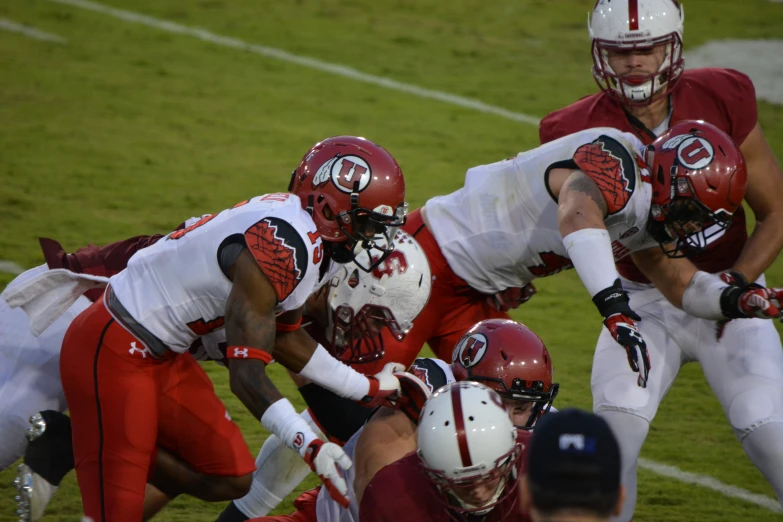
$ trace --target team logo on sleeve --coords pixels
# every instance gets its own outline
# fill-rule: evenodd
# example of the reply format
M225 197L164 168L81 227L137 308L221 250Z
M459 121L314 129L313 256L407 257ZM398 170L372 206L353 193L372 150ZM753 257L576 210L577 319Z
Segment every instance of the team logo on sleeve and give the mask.
M275 289L278 302L284 301L295 289L306 273L308 262L308 251L301 237L290 223L272 216L261 220L249 228L245 233L245 240L248 248L258 263L264 274Z
M372 178L371 168L365 159L355 155L347 155L333 157L319 167L313 179L313 187L315 188L331 181L340 191L348 193L363 191L369 184Z
M575 153L573 159L577 166L597 184L607 204L608 213L613 214L622 210L630 199L635 188L636 178L636 164L628 150L615 139L603 135L593 142L580 146Z
M486 352L488 341L485 335L480 333L475 333L462 338L455 348L454 355L454 362L458 362L466 368L469 368L477 364L483 357Z

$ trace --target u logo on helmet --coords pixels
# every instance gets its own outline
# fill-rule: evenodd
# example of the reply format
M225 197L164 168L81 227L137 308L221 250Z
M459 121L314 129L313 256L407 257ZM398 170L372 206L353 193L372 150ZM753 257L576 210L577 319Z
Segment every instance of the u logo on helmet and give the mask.
M318 173L321 174L321 170L328 166L330 178L334 184L340 191L348 193L354 192L354 186L358 181L358 187L355 191L360 192L368 186L372 178L371 168L367 162L361 157L354 155L347 155L334 158L325 164L320 168Z
M459 361L466 369L476 365L483 357L486 352L488 341L485 335L480 333L476 333L463 337L455 348L454 357L454 362Z
M677 152L679 163L689 169L694 170L698 170L707 167L712 161L714 157L714 150L712 144L705 139L697 136L690 136L680 142Z

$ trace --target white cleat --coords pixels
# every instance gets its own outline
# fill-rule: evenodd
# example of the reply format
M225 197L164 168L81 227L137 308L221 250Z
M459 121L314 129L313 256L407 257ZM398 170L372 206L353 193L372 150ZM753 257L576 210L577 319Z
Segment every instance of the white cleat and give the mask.
M47 506L58 488L54 486L40 476L35 473L25 464L19 464L17 471L17 476L14 481L17 492L16 500L17 508L16 512L19 522L36 522L41 519Z

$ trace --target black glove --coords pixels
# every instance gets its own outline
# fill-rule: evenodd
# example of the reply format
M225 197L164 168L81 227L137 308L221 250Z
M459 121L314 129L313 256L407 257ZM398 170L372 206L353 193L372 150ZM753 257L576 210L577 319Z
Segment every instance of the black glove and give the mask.
M600 312L604 317L604 324L611 334L615 341L626 349L629 364L632 370L639 373L637 383L642 389L646 387L651 365L645 341L638 329L637 322L642 319L628 306L629 296L624 290L618 277L611 287L606 288L594 296L593 300ZM641 368L639 363L641 359Z

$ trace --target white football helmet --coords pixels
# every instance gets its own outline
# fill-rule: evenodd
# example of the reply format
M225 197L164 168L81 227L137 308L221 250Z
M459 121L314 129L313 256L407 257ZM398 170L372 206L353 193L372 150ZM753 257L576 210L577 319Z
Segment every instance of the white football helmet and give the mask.
M682 41L684 11L676 0L597 0L592 15L588 14L588 29L592 41L593 75L600 88L618 98L621 103L632 105L649 103L666 95L672 90L683 70ZM609 50L627 50L653 47L666 44L666 56L657 73L642 77L621 78L610 68L607 57Z
M334 356L346 363L358 363L375 361L384 356L383 339L378 329L386 326L393 337L398 341L402 341L412 327L414 320L424 308L429 298L432 276L426 255L416 240L405 231L400 230L394 236L392 252L369 272L361 270L353 262L343 265L336 276L331 279L327 301L329 322L326 331ZM362 252L358 258L369 256L368 252Z
M485 514L494 508L515 491L518 478L518 469L521 459L522 446L517 443L517 432L499 394L481 383L469 381L461 381L441 387L426 402L421 412L417 433L418 455L425 470L441 492L448 508L459 513ZM472 505L458 496L455 490L476 487L499 478L497 489L491 498L480 505Z

